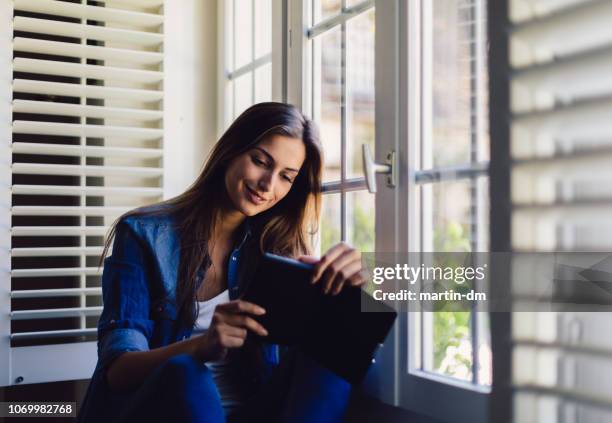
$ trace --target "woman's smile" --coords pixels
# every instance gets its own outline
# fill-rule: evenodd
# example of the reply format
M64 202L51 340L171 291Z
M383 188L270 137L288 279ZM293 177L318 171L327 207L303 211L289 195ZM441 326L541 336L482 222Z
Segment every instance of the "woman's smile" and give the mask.
M259 195L247 185L245 183L246 192L248 200L257 205L264 204L267 200Z

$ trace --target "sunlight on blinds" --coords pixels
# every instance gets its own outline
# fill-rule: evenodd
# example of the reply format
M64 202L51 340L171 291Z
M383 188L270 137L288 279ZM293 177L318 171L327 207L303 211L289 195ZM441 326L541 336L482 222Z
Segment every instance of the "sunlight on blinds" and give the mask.
M510 2L511 35L509 41L511 108L511 151L513 162L511 178L513 210L512 219L512 246L517 252L609 252L612 246L612 198L610 162L612 158L611 116L612 108L612 1L546 0L530 1L516 0ZM535 311L513 313L513 347L514 422L599 422L612 421L612 314L598 311L595 305L584 305L576 312L569 307L560 312L550 303ZM534 300L546 287L523 284L537 269L529 266L546 266L542 259L535 261L524 257L515 260L512 270L513 294L522 293L521 301ZM580 305L585 292L565 292L564 302Z

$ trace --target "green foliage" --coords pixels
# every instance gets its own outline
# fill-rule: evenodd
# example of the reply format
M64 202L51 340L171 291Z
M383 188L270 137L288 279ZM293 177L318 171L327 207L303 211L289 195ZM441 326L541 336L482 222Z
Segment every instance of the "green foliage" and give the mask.
M467 225L462 225L457 222L449 222L446 226L446 231L436 230L434 234L434 250L442 252L467 252L471 250L470 240L467 231Z
M453 346L458 347L462 339L470 337L470 312L460 311L453 312L445 311L439 311L434 313L433 325L434 349L434 368L438 369L446 355L449 347ZM462 225L456 222L449 222L446 226L445 230L439 230L434 233L434 241L435 251L446 252L468 252L471 248L467 225ZM455 357L456 360L464 362L469 368L471 358L461 357Z
M352 245L358 250L362 252L373 252L375 247L375 217L362 208L359 204L355 203L354 206L354 211L353 234Z
M469 338L469 330L470 312L435 312L434 317L434 368L438 369L446 355L447 351L450 346L458 347L462 339ZM463 357L455 357L456 359L466 361L466 365L470 366L470 360L467 360Z
M373 252L375 244L375 217L355 201L353 212L353 229L351 245L361 252ZM336 220L324 215L321 231L321 252L323 253L336 243L340 241L341 235L340 228L326 222L332 222Z
M330 225L322 225L321 232L321 255L326 251L332 246L336 243L340 241L341 234L340 229L334 226Z

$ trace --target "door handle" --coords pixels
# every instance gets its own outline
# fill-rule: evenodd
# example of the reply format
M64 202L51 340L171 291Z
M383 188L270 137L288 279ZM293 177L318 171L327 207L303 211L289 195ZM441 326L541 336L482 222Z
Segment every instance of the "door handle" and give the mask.
M396 158L395 151L391 150L387 155L385 163L381 163L375 162L372 156L370 148L368 144L362 144L362 151L363 169L369 193L377 193L376 176L377 173L386 174L387 186L390 187L395 187L396 181Z

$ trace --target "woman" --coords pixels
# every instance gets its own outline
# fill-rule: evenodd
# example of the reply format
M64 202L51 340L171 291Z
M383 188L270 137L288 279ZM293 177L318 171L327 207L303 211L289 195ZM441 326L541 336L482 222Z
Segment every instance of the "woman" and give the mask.
M314 422L339 421L347 404L350 385L294 349L287 349L281 356L278 346L257 342L248 333L255 333L265 338L267 331L253 317L266 312L257 305L240 300L241 293L262 252L266 250L315 264L314 280L327 294L337 294L346 285L358 286L364 282L359 252L343 243L335 245L319 260L310 255L309 235L316 231L321 199L322 154L315 125L292 106L280 103L261 103L246 110L228 129L215 146L200 176L183 194L158 204L130 211L119 218L112 229L104 250L103 259L114 235L112 255L104 260L103 287L104 308L98 324L98 362L79 415L80 421L226 421L261 421Z

